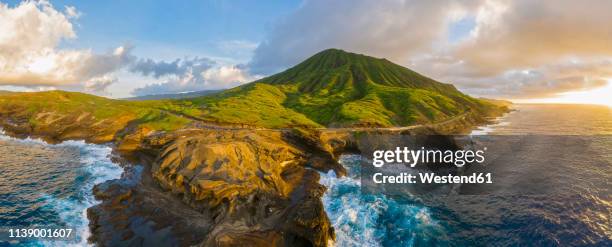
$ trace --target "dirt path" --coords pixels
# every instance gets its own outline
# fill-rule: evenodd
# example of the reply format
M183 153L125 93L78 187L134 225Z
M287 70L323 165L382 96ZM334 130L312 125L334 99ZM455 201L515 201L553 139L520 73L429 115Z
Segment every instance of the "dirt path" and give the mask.
M464 119L472 111L467 111L459 115L450 118L441 122L429 124L422 124L398 127L351 127L329 128L317 128L317 130L325 132L352 132L375 131L382 131L397 132L426 127L435 127L450 124L456 121ZM243 124L230 124L224 125L201 118L178 112L162 109L158 109L162 112L180 117L186 118L194 121L193 127L198 128L222 130L247 130L270 131L282 131L291 130L291 128L261 128Z

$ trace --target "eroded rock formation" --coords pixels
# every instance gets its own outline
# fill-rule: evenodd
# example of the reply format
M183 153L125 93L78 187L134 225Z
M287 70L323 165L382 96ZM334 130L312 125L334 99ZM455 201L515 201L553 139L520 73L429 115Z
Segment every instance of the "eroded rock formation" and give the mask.
M106 182L97 186L93 192L102 203L89 209L90 227L93 234L90 240L101 246L162 244L185 246L199 245L204 246L327 246L334 237L334 230L324 210L321 198L326 188L319 184L319 173L333 170L340 176L346 172L336 160L341 153L358 152L357 144L361 131L303 130L185 128L170 132L156 131L132 123L130 119L120 119L112 124L99 123L85 114L75 119L69 117L53 118L42 114L35 128L22 114L12 112L0 112L0 125L11 135L40 137L51 142L73 139L82 139L94 143L113 143L120 162L125 161L126 171L122 179ZM469 127L482 119L466 119L450 127L436 126L456 133L458 128ZM409 131L416 133L427 133L434 130L424 128Z

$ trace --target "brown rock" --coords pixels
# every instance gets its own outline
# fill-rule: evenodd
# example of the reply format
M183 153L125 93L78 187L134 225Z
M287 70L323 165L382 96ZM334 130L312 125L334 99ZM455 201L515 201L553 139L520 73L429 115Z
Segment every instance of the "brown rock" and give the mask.
M318 184L319 176L317 172L305 168L308 161L318 160L318 167L328 170L323 164L336 164L331 154L320 150L315 150L326 155L314 156L311 151L304 148L310 145L299 146L285 142L286 134L281 131L229 130L202 130L187 136L180 136L164 148L152 169L153 176L161 186L181 197L184 202L203 212L207 212L214 216L215 225L204 244L209 245L229 246L237 243L250 244L260 243L275 244L305 244L317 246L327 246L327 240L333 237L333 231L320 200L325 188Z

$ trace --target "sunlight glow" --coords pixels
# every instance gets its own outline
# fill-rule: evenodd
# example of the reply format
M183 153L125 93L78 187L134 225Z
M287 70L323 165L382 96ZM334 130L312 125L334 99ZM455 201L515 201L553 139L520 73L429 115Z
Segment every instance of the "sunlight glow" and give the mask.
M28 65L28 71L39 74L44 74L48 73L56 67L55 58L56 57L48 55L47 56L35 57L37 58L33 59L33 62Z
M577 104L592 104L605 105L612 108L612 79L608 79L608 83L603 87L598 88L590 90L583 91L569 92L560 94L556 97L547 98L539 99L519 100L515 101L517 103L554 103Z

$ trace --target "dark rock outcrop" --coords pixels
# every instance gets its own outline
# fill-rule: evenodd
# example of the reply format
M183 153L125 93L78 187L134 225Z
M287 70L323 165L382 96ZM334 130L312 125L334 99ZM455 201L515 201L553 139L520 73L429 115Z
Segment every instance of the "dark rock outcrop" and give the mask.
M38 137L53 143L71 139L82 139L92 143L112 143L121 162L125 163L126 171L121 179L105 182L95 187L94 194L102 203L87 210L92 234L90 240L101 246L145 246L166 245L189 246L327 246L329 241L334 239L334 230L324 210L321 198L326 189L318 183L319 173L334 170L340 177L347 172L336 160L341 153L359 152L358 137L363 131L296 129L291 130L190 128L171 132L155 131L137 124L128 118L115 119L113 123L100 122L85 113L77 117L38 113L36 126L31 124L32 116L17 112L0 111L0 125L8 134L19 137ZM447 126L426 126L412 130L375 130L401 134L454 133L487 121L474 115L465 117Z
M320 200L325 188L318 184L319 177L318 172L304 168L308 161L314 159L326 159L326 164L337 164L330 154L320 150L308 150L283 141L284 132L268 130L201 130L189 131L189 135L181 135L163 148L152 167L152 175L160 185L180 198L185 203L198 211L210 216L214 225L204 242L205 246L235 244L274 243L280 245L301 243L306 245L325 246L328 239L333 238L333 231ZM313 157L318 153L326 153L321 157Z

